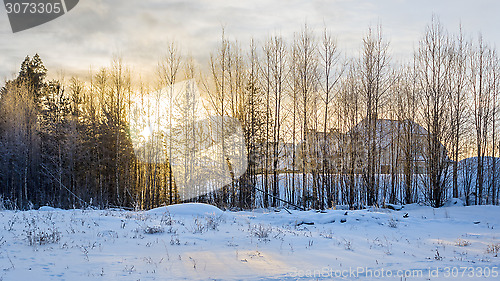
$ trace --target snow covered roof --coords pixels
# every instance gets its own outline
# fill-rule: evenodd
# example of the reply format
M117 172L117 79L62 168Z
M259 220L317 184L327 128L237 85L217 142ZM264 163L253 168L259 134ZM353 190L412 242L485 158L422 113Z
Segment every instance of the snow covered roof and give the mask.
M407 128L411 128L414 134L424 135L428 134L427 130L419 124L412 120L407 119L405 120L380 119L379 119L376 119L376 127L377 137L382 137L392 132L396 132L403 129ZM366 128L368 120L364 118L362 121L352 128L349 132L357 132L362 133Z
M382 149L387 147L403 134L402 133L411 130L412 134L415 135L424 136L428 134L427 130L417 123L412 120L401 120L381 119L377 119L376 122L376 130L375 130L377 146ZM356 133L362 136L366 134L368 119L364 119L355 126L347 133L348 135Z

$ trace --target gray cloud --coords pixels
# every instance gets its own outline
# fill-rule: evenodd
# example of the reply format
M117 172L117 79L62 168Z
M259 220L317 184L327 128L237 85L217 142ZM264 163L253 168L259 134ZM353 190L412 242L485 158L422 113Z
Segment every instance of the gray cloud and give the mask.
M44 25L12 35L4 8L0 8L0 79L11 78L25 56L39 52L48 67L53 73L63 68L68 74L86 72L91 65L94 69L108 64L114 54L120 53L126 62L139 69L152 69L163 54L168 41L174 39L180 43L184 51L191 53L201 64L205 64L209 54L219 42L221 26L225 26L227 36L246 44L252 36L259 40L264 39L271 34L278 33L289 38L306 23L318 31L325 25L334 32L343 51L351 56L357 54L364 34L369 26L382 23L384 32L391 42L391 48L395 56L404 58L409 56L433 14L437 14L448 29L455 31L461 21L467 32L482 32L486 40L494 44L500 41L500 35L496 30L500 23L495 14L499 7L496 1L439 1L425 0L421 1L387 0L372 1L366 0L256 0L252 1L204 0L169 1L159 0L82 0L78 6L66 15Z

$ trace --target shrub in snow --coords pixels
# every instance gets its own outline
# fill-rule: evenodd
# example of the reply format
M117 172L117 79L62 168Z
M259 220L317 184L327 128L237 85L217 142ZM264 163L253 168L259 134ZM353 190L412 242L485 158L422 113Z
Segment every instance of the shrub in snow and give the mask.
M175 234L177 233L177 229L171 226L169 226L166 230L167 233L171 234Z
M144 231L145 234L153 234L162 233L164 232L164 228L160 226L146 226L143 231Z
M265 226L261 224L259 224L253 226L250 231L253 235L260 239L264 239L269 237L270 233L272 232L272 228L268 226Z
M16 203L7 198L4 198L3 195L0 195L0 211L3 210L16 210L18 209Z
M217 215L213 214L215 215L208 215L206 218L206 220L207 228L213 230L218 230L218 228L221 222L225 222L222 215Z
M203 222L201 218L198 217L194 219L193 232L194 234L199 233L203 233L205 231L206 227L206 226Z
M45 231L35 230L31 230L27 231L27 239L30 246L40 245L53 244L58 243L60 240L61 236L60 232L56 229L54 228L55 229L50 229Z
M353 250L352 246L352 242L348 240L347 241L344 237L344 246L345 250L353 251L351 250Z
M193 232L194 233L201 233L205 232L209 230L218 230L218 226L219 226L222 220L222 215L208 215L205 217L197 217L194 219Z
M99 237L110 238L118 238L118 233L116 231L110 230L105 230L107 231L102 231L97 233L98 238Z
M490 254L492 254L496 257L497 257L499 252L500 252L500 243L495 243L497 244L492 244L488 245L486 252Z
M464 247L469 246L471 243L470 242L466 240L458 239L455 245L457 246Z
M162 225L170 225L170 226L174 223L174 219L173 221L172 217L168 211L164 213L163 213L160 221Z
M436 251L434 259L439 261L443 260L443 258L440 254L437 248Z
M389 227L393 228L397 228L398 226L398 221L392 218L391 218L388 223Z
M170 245L180 245L180 241L178 236L176 235L175 235L171 237Z

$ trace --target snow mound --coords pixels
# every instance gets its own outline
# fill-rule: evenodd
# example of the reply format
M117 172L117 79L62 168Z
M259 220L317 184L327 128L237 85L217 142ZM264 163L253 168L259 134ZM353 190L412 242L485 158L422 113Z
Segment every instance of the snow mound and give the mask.
M184 203L182 204L178 204L162 207L157 208L147 211L147 213L152 214L159 214L168 213L174 216L194 216L217 215L222 215L223 211L216 207L212 205L200 203Z
M445 202L444 207L463 206L465 206L465 204L461 199L457 198L452 198L450 199L449 199Z
M429 208L431 207L422 204L416 203L410 203L412 204L408 204L404 205L404 210L406 211L413 210L417 210L425 208Z
M403 205L391 204L387 204L385 205L387 209L389 209L399 211L403 209L404 207Z
M61 209L48 206L43 206L39 208L38 211L59 211L63 209Z

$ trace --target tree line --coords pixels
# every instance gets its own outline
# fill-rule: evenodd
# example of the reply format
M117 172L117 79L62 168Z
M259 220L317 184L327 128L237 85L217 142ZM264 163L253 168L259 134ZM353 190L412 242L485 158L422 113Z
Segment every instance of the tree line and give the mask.
M226 208L240 208L291 206L320 209L346 205L351 208L425 202L439 208L450 197L462 197L467 204L499 204L497 158L500 145L496 126L498 122L499 62L496 50L480 37L469 37L461 31L455 34L449 32L434 17L420 39L410 60L404 63L394 61L380 25L367 29L358 57L347 57L342 54L333 33L326 28L319 32L306 25L291 38L273 35L261 41L252 40L246 48L235 40L229 40L223 30L219 47L212 51L207 67L199 67L191 57L185 56L175 41L168 45L154 77L147 82L132 78L137 75L119 59L114 59L110 67L100 69L88 79L74 77L67 81L46 80L47 70L39 56L26 57L16 78L5 83L0 92L0 201L4 207L25 209L47 204L65 208L94 206L145 209L182 202L169 161L142 161L135 155L129 130L132 101L187 79L195 79L204 95L207 113L235 118L242 126L248 166L244 174L219 190L201 194L190 201L206 202ZM393 120L389 135L381 139L381 120ZM391 165L382 165L382 157L388 158ZM171 149L167 144L162 151L168 156ZM173 112L174 104L170 102L168 111ZM391 143L382 149L381 142Z

